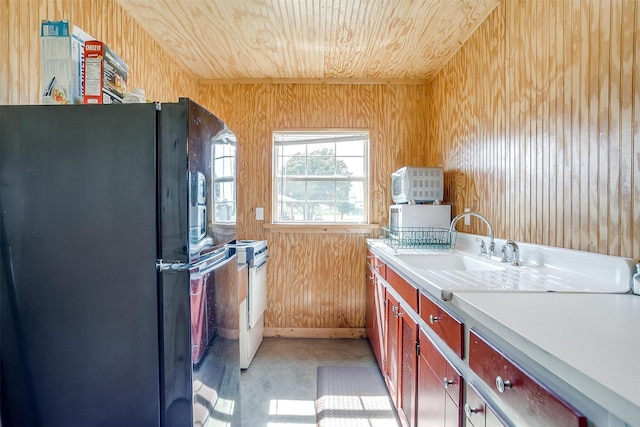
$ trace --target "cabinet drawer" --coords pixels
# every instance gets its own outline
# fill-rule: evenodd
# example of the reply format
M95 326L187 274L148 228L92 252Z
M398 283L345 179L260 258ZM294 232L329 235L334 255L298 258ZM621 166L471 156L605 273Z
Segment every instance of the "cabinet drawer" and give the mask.
M464 324L456 319L441 307L433 302L429 297L424 294L420 293L420 316L432 329L460 358L464 358L463 348L464 338Z
M462 400L462 375L454 368L426 334L420 329L419 339L421 356L425 358L427 363L458 408Z
M371 268L375 268L375 261L376 257L375 256L371 250L367 249L367 253L366 257L367 263Z
M386 280L387 278L387 266L381 259L376 256L374 256L374 264L373 266L374 268L382 278Z
M513 420L517 425L526 422L527 425L548 427L575 426L585 427L587 425L586 418L527 374L472 330L470 334L469 347L469 367L500 397L518 416L521 420Z
M395 291L399 293L402 298L411 308L413 310L418 314L418 291L416 287L409 283L405 280L397 273L391 268L387 268L387 282L393 287Z

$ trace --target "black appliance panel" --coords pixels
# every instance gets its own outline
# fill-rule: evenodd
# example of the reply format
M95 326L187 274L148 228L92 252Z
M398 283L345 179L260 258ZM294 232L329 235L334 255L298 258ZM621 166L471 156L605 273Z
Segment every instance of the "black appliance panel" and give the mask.
M156 251L156 109L153 103L121 106L22 106L0 107L0 188L2 248L1 369L2 423L6 425L159 425L159 354L157 281L155 267Z

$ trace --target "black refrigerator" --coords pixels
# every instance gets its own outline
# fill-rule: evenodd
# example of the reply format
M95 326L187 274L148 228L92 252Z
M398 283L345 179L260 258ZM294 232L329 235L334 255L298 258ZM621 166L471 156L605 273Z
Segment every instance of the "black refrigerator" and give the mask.
M236 137L222 121L189 99L181 98L178 102L112 105L28 106L0 106L0 278L0 392L1 426L143 426L240 425L240 394L238 288L236 254L232 244L236 238Z

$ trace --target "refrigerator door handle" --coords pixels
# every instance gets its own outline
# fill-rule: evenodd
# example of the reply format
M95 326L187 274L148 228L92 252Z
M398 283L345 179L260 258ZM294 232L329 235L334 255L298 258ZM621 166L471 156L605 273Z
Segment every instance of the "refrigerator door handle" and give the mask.
M181 262L177 261L170 262L166 262L159 258L156 262L156 268L158 272L174 272L187 271L191 268L191 264Z
M221 267L232 261L237 262L236 259L236 255L234 255L230 257L221 262L212 263L212 264L203 269L198 271L201 275L205 275L212 271Z

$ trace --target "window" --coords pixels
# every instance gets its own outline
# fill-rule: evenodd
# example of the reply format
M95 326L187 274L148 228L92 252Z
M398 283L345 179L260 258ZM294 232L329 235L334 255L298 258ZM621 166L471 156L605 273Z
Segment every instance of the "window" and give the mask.
M369 186L369 131L313 131L279 131L273 133L273 213L274 223L364 224L368 222Z
M213 206L213 223L221 223L236 224L236 141L235 136L231 132L219 134L213 142L212 158L213 168L213 196L212 200Z

